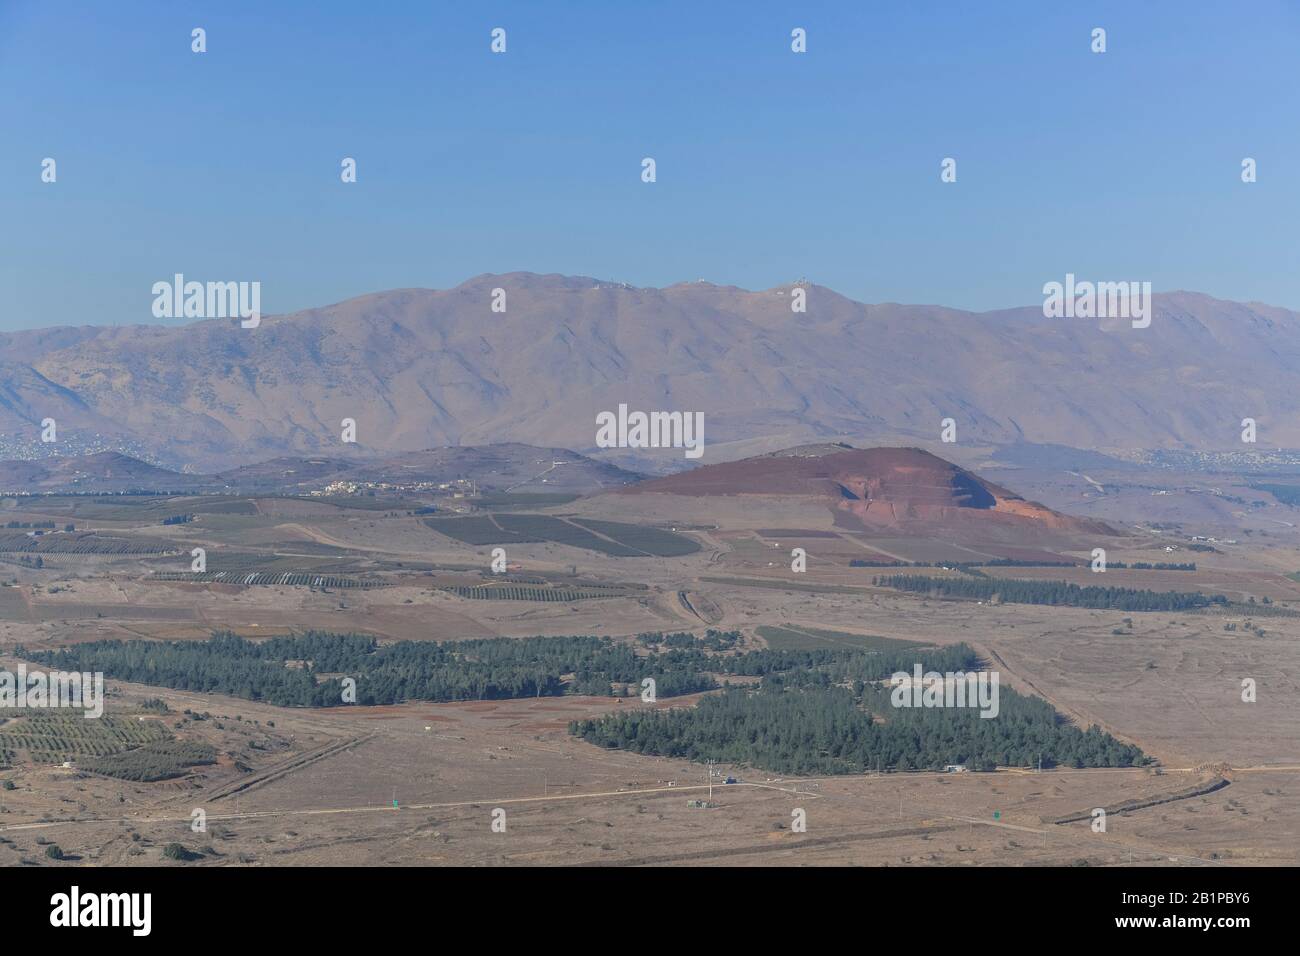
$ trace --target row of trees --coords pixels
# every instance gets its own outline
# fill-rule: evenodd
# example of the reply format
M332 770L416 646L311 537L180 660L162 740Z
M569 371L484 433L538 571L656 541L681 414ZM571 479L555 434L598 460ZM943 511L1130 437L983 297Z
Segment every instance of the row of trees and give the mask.
M700 646L644 655L607 637L583 636L484 639L447 642L399 642L382 646L366 635L313 632L255 643L230 633L218 633L205 642L97 641L52 651L18 651L54 669L102 672L113 678L203 693L219 693L286 706L334 706L344 703L344 678L355 679L356 704L389 704L407 700L451 701L553 696L568 694L620 695L639 690L643 678L654 678L658 696L672 696L716 688L718 683L705 671L721 660Z
M80 769L134 782L152 782L182 776L193 766L215 764L217 751L205 743L173 740L141 747L110 755L79 759L76 766Z
M1271 494L1274 498L1283 504L1293 507L1300 505L1300 485L1287 485L1271 483L1254 483L1249 486L1252 490L1261 491Z
M702 648L719 652L731 650L743 642L743 635L737 630L723 631L709 627L702 638L690 632L648 632L637 634L637 642L653 649L664 647L671 649L681 649Z
M56 670L103 671L108 677L201 693L219 693L286 706L336 706L344 702L344 678L355 679L357 704L389 704L409 700L447 701L521 698L578 694L605 696L639 695L644 678L654 678L656 695L670 697L717 688L715 675L757 677L782 675L785 681L841 682L880 680L920 662L926 670L974 670L979 658L968 646L872 651L849 648L733 651L740 639L739 632L710 631L701 639L687 633L639 635L640 649L607 637L579 636L480 639L445 642L411 641L381 645L368 635L315 632L254 642L225 631L204 642L93 641L52 651L17 651Z
M1115 587L1083 586L1063 581L1043 581L1018 579L962 578L940 578L918 575L892 575L873 578L873 584L905 591L939 596L987 600L998 599L1003 602L1135 611L1181 611L1229 603L1224 595L1209 596L1196 592L1161 592Z

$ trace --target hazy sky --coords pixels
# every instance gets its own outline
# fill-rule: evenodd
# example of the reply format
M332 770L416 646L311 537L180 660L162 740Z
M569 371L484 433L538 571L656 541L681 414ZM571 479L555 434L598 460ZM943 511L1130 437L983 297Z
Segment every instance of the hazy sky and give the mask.
M481 272L564 272L659 286L696 278L760 289L803 276L865 301L929 302L980 309L1040 302L1043 283L1074 271L1080 278L1152 281L1157 291L1182 288L1300 308L1300 79L1300 10L1295 3L1124 2L1118 3L748 2L211 2L46 3L0 0L0 328L153 321L151 285L181 271L189 280L260 280L264 312L286 312L390 287L448 287ZM791 53L791 28L807 28L808 53ZM489 52L491 28L507 29L507 53ZM1242 157L1258 160L1258 183L1241 183ZM342 158L358 160L358 183L340 182ZM205 27L209 52L191 53L191 29ZM957 159L957 183L939 182L944 157ZM1107 53L1090 52L1090 31L1107 29ZM641 159L656 158L658 182L641 182ZM43 158L57 160L57 183L40 182Z

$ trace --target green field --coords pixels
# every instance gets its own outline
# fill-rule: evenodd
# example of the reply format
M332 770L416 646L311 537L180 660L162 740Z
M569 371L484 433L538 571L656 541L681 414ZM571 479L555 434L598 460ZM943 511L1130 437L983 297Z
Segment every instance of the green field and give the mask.
M139 782L151 782L182 776L193 766L216 764L216 750L202 743L173 740L165 740L106 756L86 758L76 763L77 769L125 780Z
M542 508L567 504L581 497L576 494L554 493L502 493L488 494L470 500L478 507L489 510L504 510Z
M574 518L574 522L597 533L614 539L627 546L656 556L673 557L695 553L700 550L700 545L694 540L672 532L656 528L625 523L581 518Z
M73 518L109 521L150 521L154 510L161 512L168 502L172 500L169 496L141 495L105 495L99 496L45 495L20 498L19 511L25 513L37 513L63 516Z
M47 764L58 763L83 757L101 757L115 754L127 749L172 739L171 733L161 722L105 715L95 719L85 719L82 709L70 710L14 710L0 711L5 722L0 727L0 749L15 753L25 750L32 762Z
M459 541L476 546L512 543L539 543L547 539L543 537L527 537L504 531L490 517L456 517L454 518L428 518L424 523L433 530Z
M495 516L497 522L502 528L524 537L531 537L615 556L641 556L645 553L618 543L606 540L588 530L560 518L543 515L519 515L504 514Z
M13 767L24 752L31 763L49 765L71 761L75 769L138 782L149 782L181 776L192 766L215 763L217 753L206 744L176 740L170 730L158 719L103 715L94 719L86 719L81 710L0 710L0 767Z
M473 546L551 542L620 557L679 556L699 551L699 546L688 538L660 529L631 524L575 518L571 520L549 515L525 514L497 514L492 516L425 519L425 525L440 533Z

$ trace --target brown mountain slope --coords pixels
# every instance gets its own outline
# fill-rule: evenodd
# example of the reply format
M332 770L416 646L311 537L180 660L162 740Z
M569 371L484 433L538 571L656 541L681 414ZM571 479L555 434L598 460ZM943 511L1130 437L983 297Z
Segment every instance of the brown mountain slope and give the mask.
M287 454L342 457L511 440L587 451L594 446L596 413L618 408L704 412L706 446L732 440L770 438L783 444L841 435L869 439L936 438L943 417L956 419L960 443L1025 441L1098 448L1239 447L1240 419L1251 416L1259 422L1261 444L1300 447L1300 392L1291 386L1300 363L1300 315L1280 309L1226 302L1191 293L1157 294L1150 328L1133 330L1126 322L1044 318L1040 306L980 314L932 306L863 305L820 286L809 286L806 314L791 313L789 285L757 292L699 282L645 290L578 277L515 273L481 276L453 289L384 292L290 315L265 317L258 329L245 330L234 320L207 320L180 326L127 326L0 333L0 444L36 441L42 416L57 418L62 440L125 436L170 464L213 470ZM338 439L343 418L357 420L358 446L343 446ZM508 293L506 314L489 310L495 287Z
M658 494L695 497L745 495L817 499L835 512L837 525L858 530L932 531L940 528L991 533L995 530L1110 536L1118 533L1102 522L1064 515L1030 501L927 452L913 448L883 448L855 449L824 445L714 465L617 489L611 494L626 495Z
M118 453L8 461L0 460L0 492L96 491L105 492L138 491L195 493L294 494L323 489L335 482L381 482L407 486L467 479L484 493L512 490L525 494L547 493L584 494L634 482L642 476L564 449L536 447L515 442L492 445L445 447L373 458L281 457L211 475L175 473Z
M164 490L186 490L194 483L194 476L184 475L114 452L104 452L91 455L70 457L52 457L35 460L0 461L0 491L26 493L87 490L111 490L116 491L149 488Z

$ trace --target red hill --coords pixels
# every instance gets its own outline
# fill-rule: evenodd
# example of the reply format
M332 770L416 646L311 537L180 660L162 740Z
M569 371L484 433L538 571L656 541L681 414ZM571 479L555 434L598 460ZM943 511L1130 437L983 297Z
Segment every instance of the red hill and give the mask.
M856 449L841 445L815 445L706 467L617 489L616 494L660 494L686 496L767 496L821 499L836 513L837 525L867 530L948 527L954 530L1047 530L1094 535L1113 535L1117 532L1101 522L1068 516L1021 497L950 462L917 448L884 448Z

